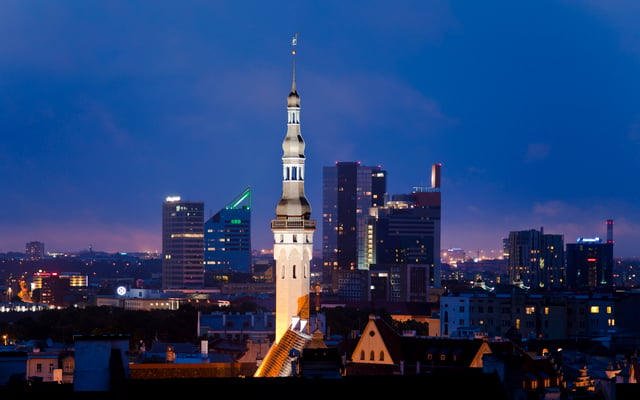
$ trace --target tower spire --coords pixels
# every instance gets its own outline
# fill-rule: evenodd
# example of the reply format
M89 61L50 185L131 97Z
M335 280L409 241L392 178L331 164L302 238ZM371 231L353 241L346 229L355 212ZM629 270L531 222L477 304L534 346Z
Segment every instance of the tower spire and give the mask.
M297 33L293 36L292 41L292 92L295 91L295 71L295 60L297 41L298 35Z
M298 36L297 32L292 39L292 48L291 52L292 56L292 84L291 91L288 98L289 99L288 104L289 107L300 107L300 101L296 86L296 55L297 51L296 51Z
M283 180L282 197L276 208L276 214L277 218L290 217L309 219L311 212L311 207L304 193L304 185L305 171L304 166L305 158L304 151L306 146L301 134L300 121L300 97L296 88L295 59L298 33L292 38L292 88L287 99L287 112L288 116L286 136L282 144L283 154Z
M310 263L312 256L315 221L311 219L311 206L305 195L304 189L305 171L305 143L301 135L300 120L300 98L296 88L295 59L298 34L292 38L292 87L287 99L287 132L282 144L282 195L276 207L276 218L272 220L271 227L274 237L274 254L278 277L276 288L276 343L291 325L292 318L308 322L309 317Z

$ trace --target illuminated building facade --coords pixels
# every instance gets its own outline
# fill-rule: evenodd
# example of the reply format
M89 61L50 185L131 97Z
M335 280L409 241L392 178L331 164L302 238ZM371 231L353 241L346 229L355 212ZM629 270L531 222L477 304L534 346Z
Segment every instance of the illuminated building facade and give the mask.
M297 34L292 40L292 87L287 99L287 132L282 145L283 154L282 159L282 195L276 207L276 218L270 221L274 239L273 255L275 262L276 288L276 313L274 342L254 373L254 377L273 377L292 376L292 370L291 354L300 354L303 349L311 340L309 321L310 317L310 264L313 254L313 235L316 227L315 220L311 219L311 207L304 193L305 165L305 144L301 134L300 123L300 98L296 87L295 60L297 40Z
M613 287L613 240L604 242L598 237L594 238L578 238L576 243L567 243L566 248L567 280L569 288L575 290L609 289Z
M338 162L333 166L327 166L323 168L323 240L322 248L323 256L323 282L331 284L334 292L339 290L339 271L366 270L369 263L367 257L367 228L366 224L370 209L384 206L386 193L386 172L378 166L364 166L357 162Z
M316 227L315 220L311 219L311 206L307 199L304 191L305 167L305 143L301 135L300 116L300 98L296 88L295 61L296 52L294 47L292 63L292 87L287 99L287 132L282 144L282 195L276 207L276 218L271 221L271 229L273 233L276 283L276 328L275 343L279 341L292 324L292 319L295 318L299 321L309 321L310 264L313 254L313 235ZM294 37L294 46L298 42Z
M37 272L33 274L32 281L32 297L41 303L62 307L66 306L64 297L70 294L70 281L67 276L63 277L54 272Z
M43 259L45 256L44 243L39 241L32 241L27 243L26 242L25 251L25 256L26 260L31 261L37 261Z
M374 250L375 257L368 257L377 263L386 264L415 264L428 266L429 287L441 288L441 258L440 254L441 234L441 219L440 164L432 165L431 187L415 187L411 194L392 195L392 200L387 202L385 206L372 210L369 223L374 239Z
M205 251L204 250L205 270L225 270L229 269L238 272L251 273L251 189L247 188L223 208L205 222L204 229Z
M198 202L182 201L180 197L167 197L162 207L162 290L196 289L204 287L204 202Z
M554 289L566 287L565 255L564 248L564 235L552 234L545 234L543 228L539 230L511 231L505 243L505 247L508 260L507 266L510 283L520 283L527 287L541 289Z

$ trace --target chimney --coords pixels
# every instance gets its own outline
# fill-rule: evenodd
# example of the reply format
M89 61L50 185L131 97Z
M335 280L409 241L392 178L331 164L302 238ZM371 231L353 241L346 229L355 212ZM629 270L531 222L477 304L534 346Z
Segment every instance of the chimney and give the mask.
M607 236L606 242L609 243L613 244L614 243L613 236L613 220L611 219L606 220Z

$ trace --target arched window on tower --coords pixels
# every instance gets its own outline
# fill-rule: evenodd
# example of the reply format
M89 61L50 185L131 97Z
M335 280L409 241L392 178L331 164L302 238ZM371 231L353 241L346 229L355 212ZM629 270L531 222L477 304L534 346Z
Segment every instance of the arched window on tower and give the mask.
M292 278L295 279L296 279L296 265L293 265L292 270Z
M282 275L281 278L284 279L285 277L285 266L283 263L281 270Z
M292 167L291 179L293 180L297 180L297 169L296 167Z

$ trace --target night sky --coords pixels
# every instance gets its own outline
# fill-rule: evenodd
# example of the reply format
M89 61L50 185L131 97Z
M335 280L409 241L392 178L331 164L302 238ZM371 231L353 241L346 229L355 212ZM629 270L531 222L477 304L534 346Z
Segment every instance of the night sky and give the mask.
M614 219L615 257L640 256L640 10L638 1L544 1L192 1L134 0L84 1L2 0L0 10L0 252L24 251L26 241L44 241L46 251L78 251L91 247L98 251L161 251L161 205L168 195L179 195L185 200L205 202L206 219L248 187L252 187L253 248L272 248L270 222L281 194L282 141L286 132L286 99L291 86L291 37L298 32L297 85L301 100L301 127L306 146L306 194L318 225L314 247L322 244L322 167L341 161L359 161L365 165L379 165L388 172L389 194L409 193L417 186L430 186L431 164L442 163L442 248L460 247L473 254L496 255L509 231L544 228L545 233L564 234L566 243L575 243L577 237L606 237L606 219Z

